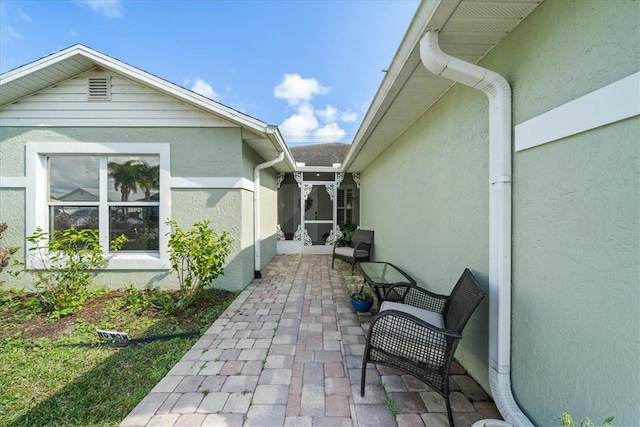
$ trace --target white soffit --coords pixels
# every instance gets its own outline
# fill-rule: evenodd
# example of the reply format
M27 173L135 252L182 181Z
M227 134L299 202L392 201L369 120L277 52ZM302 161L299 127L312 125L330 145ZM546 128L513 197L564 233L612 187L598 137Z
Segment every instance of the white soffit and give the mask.
M345 170L349 172L361 172L400 136L405 130L449 90L453 83L427 71L420 61L419 42L426 30L440 30L440 44L443 52L472 63L477 63L528 15L540 4L542 0L462 0L451 14L452 0L444 0L439 2L423 2L419 8L389 70L400 69L393 75L387 73L372 103L375 107L368 111L358 131L345 161ZM410 49L409 55L402 59L401 51ZM398 61L405 61L401 64L394 64Z

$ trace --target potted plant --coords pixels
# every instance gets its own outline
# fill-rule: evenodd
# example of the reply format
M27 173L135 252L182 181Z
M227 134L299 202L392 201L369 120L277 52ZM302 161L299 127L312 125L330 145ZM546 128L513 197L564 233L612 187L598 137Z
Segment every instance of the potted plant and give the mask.
M344 224L340 225L340 228L343 233L343 237L337 240L337 246L339 247L350 246L351 240L353 233L358 227L354 224L349 222Z
M362 313L369 312L373 304L374 295L373 290L370 286L365 283L354 283L350 288L350 301L352 305L356 311Z

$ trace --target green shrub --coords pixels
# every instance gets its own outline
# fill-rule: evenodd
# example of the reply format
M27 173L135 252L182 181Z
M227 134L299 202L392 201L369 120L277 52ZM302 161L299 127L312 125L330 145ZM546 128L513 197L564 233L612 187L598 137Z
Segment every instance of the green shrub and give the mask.
M34 276L33 284L38 293L38 297L46 310L52 312L52 317L60 317L71 314L82 307L90 295L89 288L96 270L105 267L107 263L100 243L98 229L87 229L79 230L72 227L64 230L55 230L50 234L38 227L33 235L27 237L27 241L31 243L30 252L37 269L28 271ZM111 242L112 249L118 250L126 241L126 237L122 235ZM16 260L15 264L23 267L17 274L26 271L26 265Z
M350 222L343 224L340 228L343 233L343 237L337 240L337 246L342 247L350 245L352 238L353 233L358 227L354 224Z
M568 413L564 412L561 418L562 424L563 427L595 427L594 423L588 418L587 418L578 425L574 421ZM610 416L603 421L598 427L613 427L614 416Z
M178 274L180 296L179 307L184 308L188 307L197 295L205 288L211 285L218 276L223 275L227 258L230 254L233 241L225 230L220 235L210 228L210 221L206 220L197 222L186 232L181 229L174 219L167 222L172 228L168 245L172 271Z
M8 267L11 256L16 253L20 249L17 247L8 247L0 246L0 272L2 272L3 268ZM8 224L4 223L0 223L0 239L4 238L4 234L8 228ZM0 283L1 284L4 282L0 281Z

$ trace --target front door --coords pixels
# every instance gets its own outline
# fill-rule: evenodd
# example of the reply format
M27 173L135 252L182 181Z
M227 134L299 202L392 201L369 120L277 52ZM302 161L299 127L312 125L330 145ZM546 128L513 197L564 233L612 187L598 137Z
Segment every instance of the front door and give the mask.
M332 182L304 182L311 187L307 189L308 193L304 201L303 228L306 232L305 239L307 239L303 253L331 253L332 249L332 240L328 238L334 234L334 203L333 190L336 185Z

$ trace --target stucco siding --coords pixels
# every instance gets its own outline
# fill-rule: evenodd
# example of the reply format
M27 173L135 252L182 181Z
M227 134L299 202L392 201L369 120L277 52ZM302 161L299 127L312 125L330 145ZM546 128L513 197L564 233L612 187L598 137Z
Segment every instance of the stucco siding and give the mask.
M277 254L277 238L276 234L277 218L277 201L276 178L276 174L273 170L269 169L264 171L261 180L262 185L260 206L261 212L261 269Z
M245 163L239 128L36 128L2 127L0 131L0 176L13 179L26 177L25 146L31 142L69 143L73 142L114 143L170 143L171 178L242 177ZM205 188L172 188L171 193L171 206L170 217L177 220L183 229L189 229L194 222L209 218L217 231L227 230L234 239L234 249L224 276L218 280L218 284L226 289L239 290L253 279L253 197L251 191L237 189ZM25 188L9 188L4 185L0 190L0 221L7 221L11 233L3 243L24 247L25 219ZM175 278L167 275L167 270L145 271L110 271L99 274L96 282L116 288L130 285L167 287L176 285ZM20 287L20 282L10 279L10 283ZM24 249L16 255L24 260Z
M7 223L8 228L0 241L0 245L4 247L24 247L24 241L25 196L25 189L0 188L0 223ZM9 275L4 271L0 273L0 282L10 280Z
M640 344L638 308L640 297L640 164L638 140L640 119L636 117L513 154L513 249L512 380L515 399L536 425L555 425L564 410L581 420L588 416L596 422L615 414L617 426L636 425L640 417ZM457 84L362 172L362 227L376 230L374 258L395 263L415 277L421 285L445 294L461 269L468 265L484 285L488 275L488 120L486 96ZM513 88L513 120L516 125L630 75L640 70L639 3L635 1L545 1L479 63L505 76ZM456 357L487 390L487 351L488 305L486 301L471 319Z
M27 142L82 142L115 143L129 142L144 143L171 143L171 175L175 177L242 177L243 167L240 134L240 129L232 128L54 128L36 128L0 127L0 149L1 161L0 175L5 176L25 176L25 148Z
M454 88L407 131L362 173L361 201L362 205L361 228L375 230L374 259L391 262L403 269L418 281L419 285L438 293L449 294L465 267L470 268L482 283L486 285L488 273L488 123L487 102L485 96L468 88L458 86ZM484 301L469 323L457 353L457 358L484 387L488 389L487 362L488 301Z
M526 410L542 425L552 422L556 414L568 409L580 419L589 416L597 421L614 414L620 425L631 425L640 419L640 379L638 363L640 352L638 305L640 300L639 269L640 252L638 131L640 120L633 119L517 154L516 163L514 213L513 374L516 393Z
M638 307L640 296L640 166L639 150L640 119L635 117L514 154L513 195L513 386L516 399L537 425L552 425L563 411L569 411L577 420L589 417L596 422L615 414L617 426L636 425L640 417L640 344ZM514 90L513 124L520 123L626 77L640 70L639 3L628 1L605 2L595 1L546 1L484 60L482 64L507 76Z
M230 290L242 290L251 279L247 280L246 271L251 265L253 251L248 249L252 243L245 238L246 220L243 211L243 202L246 197L246 191L240 190L210 189L181 189L172 191L172 206L188 207L188 209L171 209L175 212L173 216L184 229L188 228L197 221L207 219L211 221L211 227L218 232L227 231L234 240L232 247L232 252L225 270L225 274L216 280L215 286ZM251 252L250 256L246 252Z
M277 253L276 229L277 221L277 191L276 186L277 172L272 168L268 168L260 170L260 192L261 258L260 268L262 269ZM254 177L254 170L256 166L272 159L263 159L253 150L247 144L243 144L243 163L245 178L249 179L253 181ZM250 193L251 199L247 205L251 210L251 223L248 229L251 233L251 238L253 243L255 237L253 234L254 227L253 218L253 193ZM254 268L252 271L252 278L255 271L255 264L252 257Z

